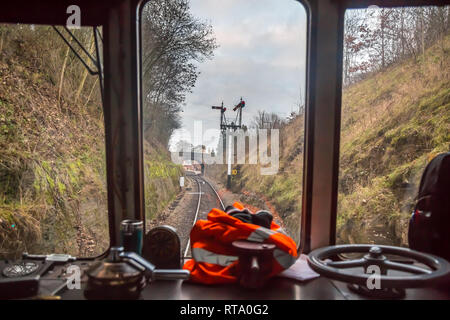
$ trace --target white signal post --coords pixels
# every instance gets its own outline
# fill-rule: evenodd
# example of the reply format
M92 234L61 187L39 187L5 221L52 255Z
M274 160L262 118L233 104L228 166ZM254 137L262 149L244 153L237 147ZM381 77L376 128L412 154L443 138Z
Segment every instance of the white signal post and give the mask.
M220 130L221 129L224 142L223 146L225 151L226 146L226 142L228 143L227 158L228 163L227 174L227 188L229 189L231 186L231 173L232 147L230 137L227 137L227 132L232 130L235 131L242 128L242 109L245 105L245 101L243 101L241 96L240 102L233 108L233 111L238 112L235 121L228 125L225 115L226 108L224 106L222 101L221 106L212 106L212 109L221 110L220 126Z

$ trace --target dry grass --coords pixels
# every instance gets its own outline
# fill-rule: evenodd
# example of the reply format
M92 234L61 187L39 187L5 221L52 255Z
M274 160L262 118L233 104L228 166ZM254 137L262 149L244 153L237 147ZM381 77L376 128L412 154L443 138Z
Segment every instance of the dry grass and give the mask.
M58 53L64 46L61 42L59 46L52 41L41 38L48 33L46 27L39 27L35 33L19 26L1 26L0 34L4 43L0 64L0 188L1 192L0 203L0 257L17 257L24 251L40 253L61 252L77 255L92 255L101 253L108 246L103 125L99 106L96 99L89 101L86 108L81 104L73 104L70 96L63 94L59 104L57 98L56 71L59 62ZM75 83L74 76L80 68L79 62L73 61L67 72L68 80L63 84L64 92L69 92Z
M417 61L409 60L391 67L345 89L343 93L342 128L341 132L338 219L338 242L373 242L403 245L407 243L407 225L420 177L427 162L438 153L450 150L450 37L446 37L444 49L432 47ZM298 117L282 129L280 137L280 170L276 176L259 176L259 167L254 165L240 166L240 175L234 178L234 191L251 190L268 198L293 232L298 228L301 209L301 189L303 158L303 117ZM225 182L226 167L213 170L218 178Z
M342 119L338 227L339 242L374 242L407 245L407 225L422 172L429 160L438 153L450 150L450 38L447 37L444 51L436 47L431 47L419 61L409 60L352 86L344 90Z
M103 253L109 244L107 209L105 150L103 121L98 84L94 76L85 78L85 70L79 61L71 54L65 59L66 46L49 27L39 27L33 32L26 26L0 26L0 33L3 43L0 66L0 257L16 258L23 252L40 253L58 252L81 256L93 256ZM157 215L165 205L171 201L178 191L178 178L182 172L181 168L170 163L168 151L156 141L145 144L145 166L147 214L150 218ZM62 65L67 61L61 89L61 96L58 100ZM79 33L80 39L89 40L89 34Z

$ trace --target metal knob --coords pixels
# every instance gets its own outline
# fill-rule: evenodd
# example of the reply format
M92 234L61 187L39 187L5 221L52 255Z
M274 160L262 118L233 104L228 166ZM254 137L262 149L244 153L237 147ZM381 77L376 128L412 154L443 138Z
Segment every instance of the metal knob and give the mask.
M108 260L112 262L117 262L121 261L121 259L120 255L124 250L124 248L122 247L111 247L110 250L108 257Z
M371 257L376 258L380 257L382 253L382 249L381 248L377 246L374 246L370 248L369 252Z

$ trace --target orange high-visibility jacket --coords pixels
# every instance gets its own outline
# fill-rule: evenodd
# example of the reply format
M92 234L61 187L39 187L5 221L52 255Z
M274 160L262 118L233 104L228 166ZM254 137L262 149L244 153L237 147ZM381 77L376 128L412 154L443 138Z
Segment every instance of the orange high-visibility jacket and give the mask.
M206 220L200 220L196 222L190 234L192 259L187 261L183 267L191 272L191 281L208 284L232 283L238 281L237 266L239 262L237 254L235 250L232 246L232 242L236 240L245 240L259 242L271 243L276 245L273 255L273 266L269 278L288 268L296 261L297 253L297 248L295 243L290 237L283 233L283 231L276 223L272 222L270 229L257 225L244 222L232 216L221 210L215 208L210 211ZM243 211L244 207L240 203L236 202L233 206Z

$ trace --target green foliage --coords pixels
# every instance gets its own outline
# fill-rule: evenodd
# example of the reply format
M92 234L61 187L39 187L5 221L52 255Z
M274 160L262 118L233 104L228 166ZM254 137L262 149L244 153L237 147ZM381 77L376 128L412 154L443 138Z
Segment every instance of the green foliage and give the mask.
M148 219L152 219L157 218L159 214L167 205L173 201L179 190L179 178L183 173L182 166L172 163L167 152L163 147L159 147L156 152L152 152L149 149L144 158L145 190L145 199L146 215ZM148 149L150 147L146 145Z
M280 210L280 212L288 213L294 211L294 209L298 210L300 202L301 191L300 193L301 186L300 181L294 176L286 176L280 175L275 178L273 182L265 193L274 203Z

